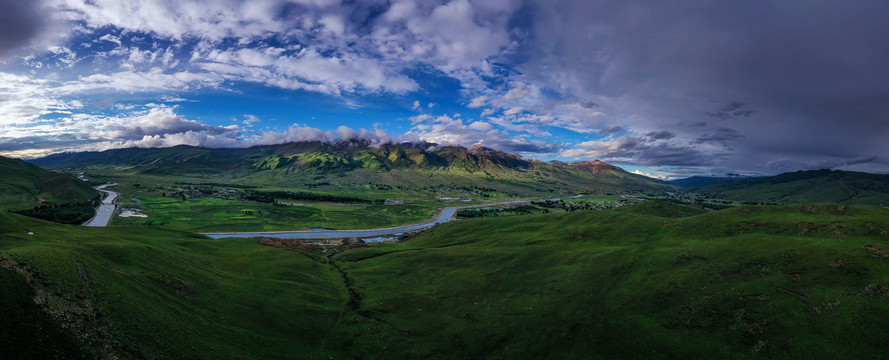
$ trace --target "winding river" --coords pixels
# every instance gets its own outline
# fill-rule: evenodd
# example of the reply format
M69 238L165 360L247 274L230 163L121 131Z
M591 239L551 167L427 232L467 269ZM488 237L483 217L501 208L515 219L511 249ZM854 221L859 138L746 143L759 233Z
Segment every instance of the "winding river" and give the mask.
M294 239L317 239L348 238L355 237L359 238L372 237L378 237L388 235L395 235L406 232L429 228L452 220L456 212L462 209L524 203L528 203L533 200L518 200L491 204L475 205L451 207L442 209L437 218L430 222L419 224L388 228L357 230L335 230L313 231L257 232L221 233L204 233L204 235L217 239L231 237L247 238L252 237L270 237ZM545 199L553 201L558 199Z
M96 216L83 226L96 227L104 227L108 225L115 210L114 200L118 197L118 193L108 190L104 190L105 187L117 185L116 183L106 184L95 187L94 188L107 194L102 203L97 209Z

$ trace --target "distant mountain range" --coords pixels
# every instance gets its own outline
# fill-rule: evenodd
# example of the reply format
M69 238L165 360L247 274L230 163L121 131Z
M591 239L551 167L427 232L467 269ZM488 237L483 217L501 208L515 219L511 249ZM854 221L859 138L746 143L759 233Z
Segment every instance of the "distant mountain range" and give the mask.
M697 176L691 176L691 177L667 181L671 184L676 185L684 189L696 189L704 186L735 181L747 178L748 177L734 176L719 177Z
M547 162L524 158L518 155L476 145L468 148L427 143L409 143L374 146L364 142L353 141L336 143L302 142L241 148L203 148L182 145L168 148L131 148L102 151L57 154L30 161L37 165L52 168L111 168L128 174L213 179L239 182L294 186L310 183L360 184L377 183L415 188L434 186L482 186L519 194L565 193L594 191L621 192L632 190L655 191L683 190L712 194L717 197L744 202L761 203L830 203L876 205L889 202L889 175L842 171L820 170L801 171L766 177L693 177L667 182L628 172L621 168L598 160L571 162L553 161Z
M857 205L872 205L889 204L889 175L822 169L791 172L768 177L734 178L718 178L696 177L670 182L691 191L709 193L732 200L760 203L831 203Z
M599 161L570 163L557 161L547 162L524 158L518 155L476 145L469 148L422 143L388 144L376 147L361 141L335 143L303 142L242 148L202 148L182 145L168 148L133 148L102 151L57 154L30 161L40 166L57 168L117 167L134 174L166 176L219 176L229 178L292 178L336 175L340 179L348 175L354 175L366 181L377 181L395 185L424 186L443 183L452 184L491 182L530 188L540 192L559 190L579 192L588 191L663 190L675 187L662 181L628 172L618 167Z
M11 210L20 210L29 209L39 205L72 203L90 200L100 195L100 193L81 180L72 175L47 171L33 164L17 159L0 157L0 209Z

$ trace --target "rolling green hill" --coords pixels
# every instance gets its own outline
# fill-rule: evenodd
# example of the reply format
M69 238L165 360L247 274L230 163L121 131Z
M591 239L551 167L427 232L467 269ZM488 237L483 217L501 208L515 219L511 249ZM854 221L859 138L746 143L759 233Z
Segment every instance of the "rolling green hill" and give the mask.
M69 174L50 172L32 164L21 160L0 157L0 209L9 210L21 210L33 208L38 205L59 204L87 201L100 196L99 192L92 188L86 183Z
M870 205L889 204L889 175L822 169L779 174L775 176L751 178L700 187L694 191L716 194L720 197L740 201L763 203L781 203L792 204L815 203L831 203L851 205Z
M21 275L10 281L0 272L1 294L27 283L52 318L50 323L31 306L14 306L17 315L70 333L46 333L63 345L73 340L88 354L124 358L400 359L679 358L880 358L889 348L882 337L889 329L889 210L875 207L813 206L749 206L707 213L668 203L650 202L613 210L474 219L444 224L407 241L334 251L291 250L262 246L252 239L211 240L197 235L143 226L92 229L54 224L0 212L0 265Z

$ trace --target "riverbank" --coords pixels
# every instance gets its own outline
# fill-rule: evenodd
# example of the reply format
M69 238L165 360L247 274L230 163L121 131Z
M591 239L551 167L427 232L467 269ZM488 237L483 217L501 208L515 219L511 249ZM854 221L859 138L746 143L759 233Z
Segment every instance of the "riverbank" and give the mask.
M114 202L118 196L118 193L110 190L105 190L106 187L117 185L116 183L110 183L94 187L98 190L107 194L103 200L101 205L97 209L95 217L82 226L95 227L103 227L108 226L116 208Z

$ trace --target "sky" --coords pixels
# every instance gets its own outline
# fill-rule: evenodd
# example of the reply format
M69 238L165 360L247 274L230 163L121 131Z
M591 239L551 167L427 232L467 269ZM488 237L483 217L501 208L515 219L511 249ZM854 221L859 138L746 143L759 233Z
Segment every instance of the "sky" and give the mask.
M667 179L695 175L767 175L790 171L825 168L889 173L889 20L889 1L808 1L466 0L439 1L239 0L0 0L0 155L27 158L69 151L92 151L126 147L163 147L183 144L210 147L238 147L312 140L331 142L358 139L377 144L412 141L468 146L477 144L544 160L603 160L635 172Z

